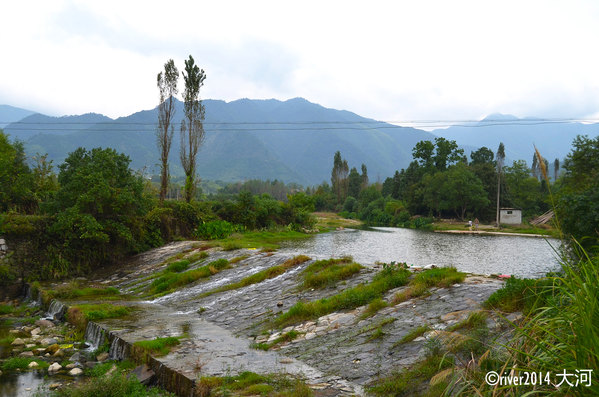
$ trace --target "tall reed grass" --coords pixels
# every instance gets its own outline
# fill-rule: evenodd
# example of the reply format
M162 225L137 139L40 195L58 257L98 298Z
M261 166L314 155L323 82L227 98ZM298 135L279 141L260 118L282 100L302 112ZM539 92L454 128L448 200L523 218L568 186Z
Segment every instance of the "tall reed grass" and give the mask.
M533 304L528 308L526 317L512 329L513 335L505 347L507 354L503 360L487 361L486 365L481 362L490 356L487 352L468 369L455 369L453 381L445 391L445 395L514 396L544 395L559 396L599 396L599 300L599 258L589 256L575 239L569 242L571 250L569 255L561 254L561 273L547 277L541 282L529 285L527 289L527 301ZM532 385L488 385L484 379L485 371L493 370L506 375L512 374L517 375L525 372L549 373L552 384ZM539 152L535 149L543 175L548 182L547 172ZM589 382L581 383L582 370L592 370ZM555 225L559 229L559 219L555 219Z

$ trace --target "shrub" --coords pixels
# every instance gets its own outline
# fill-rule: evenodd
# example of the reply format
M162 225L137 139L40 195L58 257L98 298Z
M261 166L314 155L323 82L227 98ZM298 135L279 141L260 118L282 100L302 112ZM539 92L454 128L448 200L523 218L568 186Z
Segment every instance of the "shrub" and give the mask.
M217 220L213 221L205 222L198 226L195 232L195 236L201 239L208 240L223 239L228 237L235 231L235 227L230 223L226 221L222 220Z

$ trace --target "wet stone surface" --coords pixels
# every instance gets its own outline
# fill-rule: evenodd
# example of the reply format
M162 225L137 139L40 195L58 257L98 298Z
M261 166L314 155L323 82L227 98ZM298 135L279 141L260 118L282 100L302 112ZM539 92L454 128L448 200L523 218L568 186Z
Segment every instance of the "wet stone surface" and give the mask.
M104 321L100 323L128 342L165 336L177 336L187 332L188 337L169 354L158 360L191 378L206 375L234 374L246 370L262 373L284 372L305 375L308 384L324 395L363 394L366 385L377 377L412 364L421 358L425 351L426 337L421 337L404 344L396 343L421 324L440 331L467 317L472 310L480 310L480 303L501 286L503 281L479 276L468 277L463 283L446 288L432 288L429 295L384 308L372 317L363 318L364 307L341 313L334 313L280 330L268 325L275 316L287 310L298 301L309 301L333 295L345 289L371 280L381 267L364 263L365 268L353 277L329 289L300 291L301 273L312 261L293 267L281 275L240 289L222 292L204 297L199 296L220 286L236 282L260 271L281 264L292 256L276 253L265 253L252 250L222 251L210 249L208 258L189 265L193 269L220 258L248 257L210 277L153 300L133 303L139 310L129 319ZM190 249L192 244L177 243L141 257L108 279L108 283L126 292L133 292L152 281L143 279L164 269L164 260L178 252ZM251 348L250 343L270 343L283 333L293 330L300 334L295 340L274 346L266 352ZM389 303L400 288L388 293L385 298Z

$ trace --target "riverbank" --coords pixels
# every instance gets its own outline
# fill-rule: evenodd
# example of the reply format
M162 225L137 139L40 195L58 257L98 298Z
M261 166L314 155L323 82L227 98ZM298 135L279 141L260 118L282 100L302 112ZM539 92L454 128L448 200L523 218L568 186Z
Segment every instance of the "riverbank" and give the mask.
M502 235L534 236L560 238L559 232L549 225L542 225L542 227L537 227L526 224L514 225L502 225L499 229L493 224L479 224L477 229L474 223L472 227L470 227L467 221L445 220L438 220L433 223L433 231L438 232L477 234Z

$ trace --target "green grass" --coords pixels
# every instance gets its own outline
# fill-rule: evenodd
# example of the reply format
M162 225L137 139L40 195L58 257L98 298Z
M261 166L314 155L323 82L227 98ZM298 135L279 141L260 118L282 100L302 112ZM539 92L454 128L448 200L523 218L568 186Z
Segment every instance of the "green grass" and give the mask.
M313 396L313 392L301 379L295 378L287 374L275 374L261 375L251 372L243 372L236 376L214 377L203 377L198 380L196 387L196 397L221 396L234 396L253 395L285 397L308 397Z
M165 294L178 288L194 282L202 278L207 278L214 274L215 274L226 268L230 267L229 263L226 259L221 258L196 269L194 269L179 273L167 271L161 276L153 281L150 286L149 291L149 295Z
M115 305L108 303L101 303L99 304L78 304L69 308L66 314L66 318L69 323L75 326L78 331L85 331L88 321L95 321L99 320L124 317L135 311L131 307L120 305Z
M370 302L361 317L362 319L374 316L378 311L388 306L387 302L381 298L376 298Z
M300 255L286 261L280 265L274 266L251 275L237 282L221 286L213 290L203 293L198 297L205 297L217 293L242 288L254 284L259 283L267 279L271 279L284 273L288 270L310 260L310 258L304 255Z
M409 271L403 268L397 267L390 267L378 272L370 283L364 284L345 290L338 294L315 301L307 302L298 302L287 311L279 316L275 320L275 324L281 327L302 322L311 319L317 318L330 313L342 310L350 310L369 303L375 299L380 298L389 290L406 284L410 275Z
M482 327L486 327L486 321L488 317L486 313L481 311L471 312L467 318L453 325L446 330L450 331L454 331L466 329L471 330Z
M423 361L415 365L411 368L398 371L393 373L388 376L380 378L371 384L367 389L368 392L377 396L410 396L425 395L427 387L431 378L436 374L453 365L453 360L447 356L436 355L428 357Z
M190 260L184 259L169 264L164 271L165 273L170 272L174 272L179 273L188 269L190 264Z
M282 241L303 239L311 237L311 235L294 231L284 230L275 230L271 231L250 231L242 233L234 233L226 239L219 240L215 240L215 244L219 245L225 250L233 250L243 248L259 248L278 249Z
M512 276L505 283L502 288L496 291L484 302L484 306L488 308L498 309L505 312L523 311L525 313L529 313L534 307L544 304L551 294L553 281L552 279L522 279Z
M119 397L123 396L132 397L174 397L175 395L155 387L148 388L143 385L134 377L129 378L124 374L119 371L109 376L105 376L93 377L89 380L61 387L58 391L54 392L53 396L62 397L97 397L110 396Z
M353 262L352 258L347 256L339 259L318 260L311 264L302 272L303 280L301 287L302 289L317 288L323 288L334 285L339 281L347 279L357 273L363 268L360 264Z
M73 281L67 284L59 286L54 289L45 290L44 293L49 300L54 299L107 299L122 298L118 289L114 287L89 287L81 286L80 282L76 281Z
M140 341L134 342L133 345L144 350L152 355L158 356L162 356L166 355L170 352L171 348L175 346L180 344L180 339L183 337L164 337L162 338L157 338L150 340Z
M24 357L13 357L6 360L0 364L0 369L5 370L14 370L19 369L23 370L28 369L29 364L34 361L38 363L38 367L36 368L43 369L49 367L49 365L46 361Z
M398 304L412 298L423 296L429 294L429 288L434 287L447 287L453 284L463 282L466 276L465 273L459 272L453 267L442 267L444 268L428 269L414 275L407 288L397 293L394 297L391 303L394 305Z
M429 326L425 324L417 327L409 332L397 342L395 343L393 347L408 343L421 336L430 330Z

